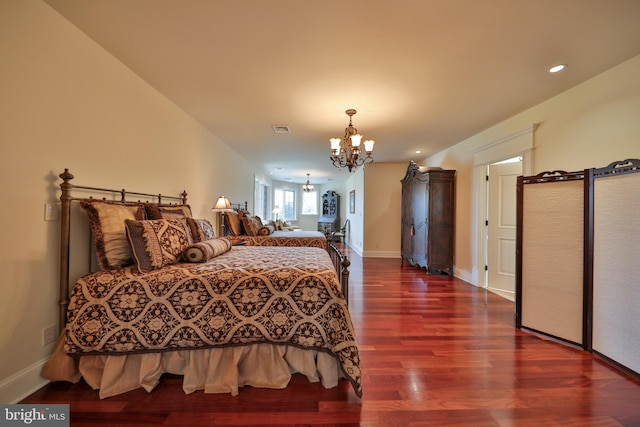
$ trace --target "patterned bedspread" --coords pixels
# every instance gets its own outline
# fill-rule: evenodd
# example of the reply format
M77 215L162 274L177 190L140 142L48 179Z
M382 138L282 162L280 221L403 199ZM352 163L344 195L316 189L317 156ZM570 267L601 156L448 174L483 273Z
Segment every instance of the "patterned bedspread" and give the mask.
M76 283L70 299L65 352L72 355L136 353L232 346L257 343L279 343L330 353L338 359L344 373L352 384L357 395L361 396L361 369L356 338L349 312L328 253L320 248L295 247L234 246L231 250L205 263L197 264L176 264L150 273L142 274L131 268L110 272L97 272L83 277Z
M315 247L327 250L327 240L324 234L319 231L311 231L300 230L296 231L275 231L271 234L266 236L252 236L244 235L231 237L235 240L247 241L246 245L261 246L274 246L297 247L303 246L306 247Z

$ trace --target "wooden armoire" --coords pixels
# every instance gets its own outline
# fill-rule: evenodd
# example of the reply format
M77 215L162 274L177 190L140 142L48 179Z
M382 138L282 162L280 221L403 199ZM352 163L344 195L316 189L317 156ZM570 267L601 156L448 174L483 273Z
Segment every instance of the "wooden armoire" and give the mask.
M401 247L402 260L414 266L425 268L427 273L448 274L453 274L454 244L455 187L455 170L445 170L438 168L430 168L420 167L411 161L402 180Z

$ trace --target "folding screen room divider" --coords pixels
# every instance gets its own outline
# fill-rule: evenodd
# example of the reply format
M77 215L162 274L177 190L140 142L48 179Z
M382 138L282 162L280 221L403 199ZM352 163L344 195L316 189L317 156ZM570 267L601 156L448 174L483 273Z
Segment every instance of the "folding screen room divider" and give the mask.
M633 159L612 163L605 167L575 172L553 171L534 176L518 178L516 262L516 327L545 335L592 352L607 362L636 376L640 374L640 160Z
M552 171L529 177L518 177L517 207L516 266L516 327L532 330L584 348L587 342L584 325L585 307L584 280L584 172Z
M592 335L591 350L614 364L636 373L640 373L640 160L635 159L614 163L606 167L588 170L587 212L590 223L588 241L589 245L586 262L593 265L587 278L587 286L591 301L590 307Z

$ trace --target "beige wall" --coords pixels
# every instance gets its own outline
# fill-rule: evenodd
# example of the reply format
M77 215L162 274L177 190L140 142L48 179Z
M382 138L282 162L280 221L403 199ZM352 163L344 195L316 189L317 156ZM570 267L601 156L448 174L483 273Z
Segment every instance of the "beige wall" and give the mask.
M401 181L405 176L408 163L374 163L366 165L364 176L364 234L363 255L367 257L400 257L400 251L401 241L400 237L401 223Z
M348 245L360 255L364 255L365 229L365 219L366 215L373 215L375 211L365 211L366 206L365 179L366 174L370 165L368 165L364 168L360 167L350 174L344 185L341 210L344 209L344 215L340 215L344 222L347 218L350 221L348 234L345 239ZM354 213L350 213L350 201L349 199L351 191L354 191L355 206Z
M0 403L9 403L31 392L42 383L39 374L41 365L53 348L42 344L42 329L57 322L57 297L59 221L44 222L44 203L57 200L58 175L66 167L74 174L79 184L176 195L186 189L195 216L213 219L210 209L218 195L227 194L237 200L253 200L253 176L255 168L46 5L38 0L10 0L0 2L0 109L2 154L0 158L4 208L0 210L3 244L0 248L0 396Z
M614 161L640 157L640 55L592 79L494 126L452 147L424 160L420 165L457 169L456 188L456 247L455 254L456 274L477 285L479 276L478 259L479 237L478 222L479 210L477 172L474 162L474 157L478 150L498 142L520 130L537 124L533 136L533 150L530 156L532 174L559 169L569 171L605 166Z

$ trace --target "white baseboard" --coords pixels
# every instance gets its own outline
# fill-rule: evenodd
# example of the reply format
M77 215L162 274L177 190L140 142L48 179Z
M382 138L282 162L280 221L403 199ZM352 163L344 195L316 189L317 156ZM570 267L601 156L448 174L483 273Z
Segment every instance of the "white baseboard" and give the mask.
M362 256L364 258L365 257L380 258L401 258L401 256L400 252L396 251L365 251Z
M0 382L0 402L9 403L16 403L27 397L50 382L50 381L44 378L40 375L42 369L48 360L47 357Z
M347 243L346 245L350 247L349 248L355 252L358 256L363 257L363 254L361 248L355 246Z
M477 287L478 285L479 284L475 283L473 275L469 272L458 268L454 268L454 276Z

